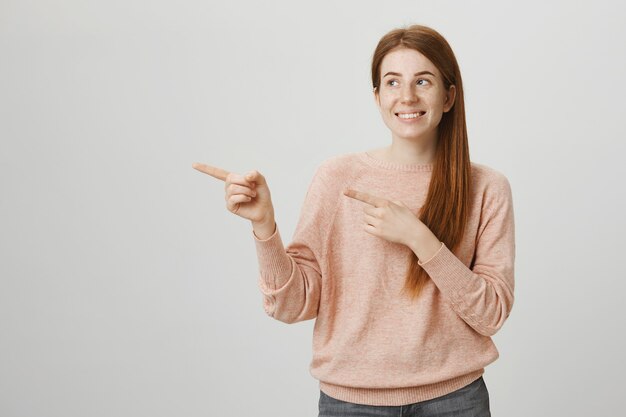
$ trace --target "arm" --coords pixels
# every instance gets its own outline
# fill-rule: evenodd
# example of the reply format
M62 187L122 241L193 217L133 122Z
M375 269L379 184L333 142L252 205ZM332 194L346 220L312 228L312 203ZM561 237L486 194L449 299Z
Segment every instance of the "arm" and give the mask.
M507 179L503 176L498 179L498 184L488 197L484 208L475 249L474 265L471 270L460 260L453 253L445 244L436 242L427 235L420 242L416 242L411 249L416 253L428 254L419 264L429 275L453 308L464 321L482 335L491 336L499 330L510 314L514 301L514 271L515 249L513 201L510 185ZM434 246L438 247L431 257Z
M318 310L322 283L320 262L324 260L327 235L332 215L331 205L324 195L328 195L329 176L319 167L308 189L300 214L300 218L291 243L284 247L277 224L272 235L263 240L264 234L257 235L254 231L271 230L272 227L262 229L255 227L253 234L256 247L260 273L259 284L263 297L263 306L269 316L286 323L293 323L316 318Z

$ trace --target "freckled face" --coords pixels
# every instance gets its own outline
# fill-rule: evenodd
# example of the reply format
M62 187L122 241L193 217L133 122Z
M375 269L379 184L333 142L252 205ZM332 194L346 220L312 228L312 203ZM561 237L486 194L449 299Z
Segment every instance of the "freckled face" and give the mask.
M437 128L444 112L449 111L454 103L455 89L453 85L446 92L440 72L431 61L417 50L401 47L390 52L384 57L381 66L381 79L380 86L374 91L375 99L384 122L391 131L393 136L397 138L428 141L435 141L437 137Z

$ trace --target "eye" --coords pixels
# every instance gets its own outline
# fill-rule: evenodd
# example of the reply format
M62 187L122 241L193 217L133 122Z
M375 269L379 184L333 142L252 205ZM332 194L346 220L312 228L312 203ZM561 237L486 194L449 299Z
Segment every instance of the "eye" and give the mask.
M430 83L430 81L426 79L418 79L417 82L418 85L425 85L423 82L427 83L426 84ZM393 84L391 84L395 82L397 83L398 81L394 79L387 81L387 85L393 86ZM420 84L421 81L422 83Z

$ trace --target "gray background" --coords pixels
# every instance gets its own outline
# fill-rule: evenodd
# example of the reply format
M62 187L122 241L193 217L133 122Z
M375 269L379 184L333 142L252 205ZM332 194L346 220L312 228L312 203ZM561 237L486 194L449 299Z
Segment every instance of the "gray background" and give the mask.
M196 160L239 172L257 169L267 177L285 245L293 233L305 193L317 164L333 155L382 147L391 140L372 98L369 74L371 55L380 37L397 26L414 23L428 24L446 36L457 56L463 75L472 160L502 171L511 182L515 206L517 247L515 308L504 327L493 337L501 357L485 369L494 416L614 416L622 411L625 339L623 314L624 188L625 13L620 2L511 2L481 1L339 2L84 1L2 0L0 6L0 416L317 416L318 383L309 373L313 320L288 325L266 317L257 283L258 267L250 223L225 210L223 183L190 168Z

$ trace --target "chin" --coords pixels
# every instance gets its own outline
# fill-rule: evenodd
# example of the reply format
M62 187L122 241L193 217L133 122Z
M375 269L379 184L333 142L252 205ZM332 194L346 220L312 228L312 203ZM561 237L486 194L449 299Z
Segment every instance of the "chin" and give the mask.
M423 141L427 140L427 138L431 137L433 130L420 130L418 131L414 131L410 132L404 131L392 131L393 136L404 140L416 142Z

